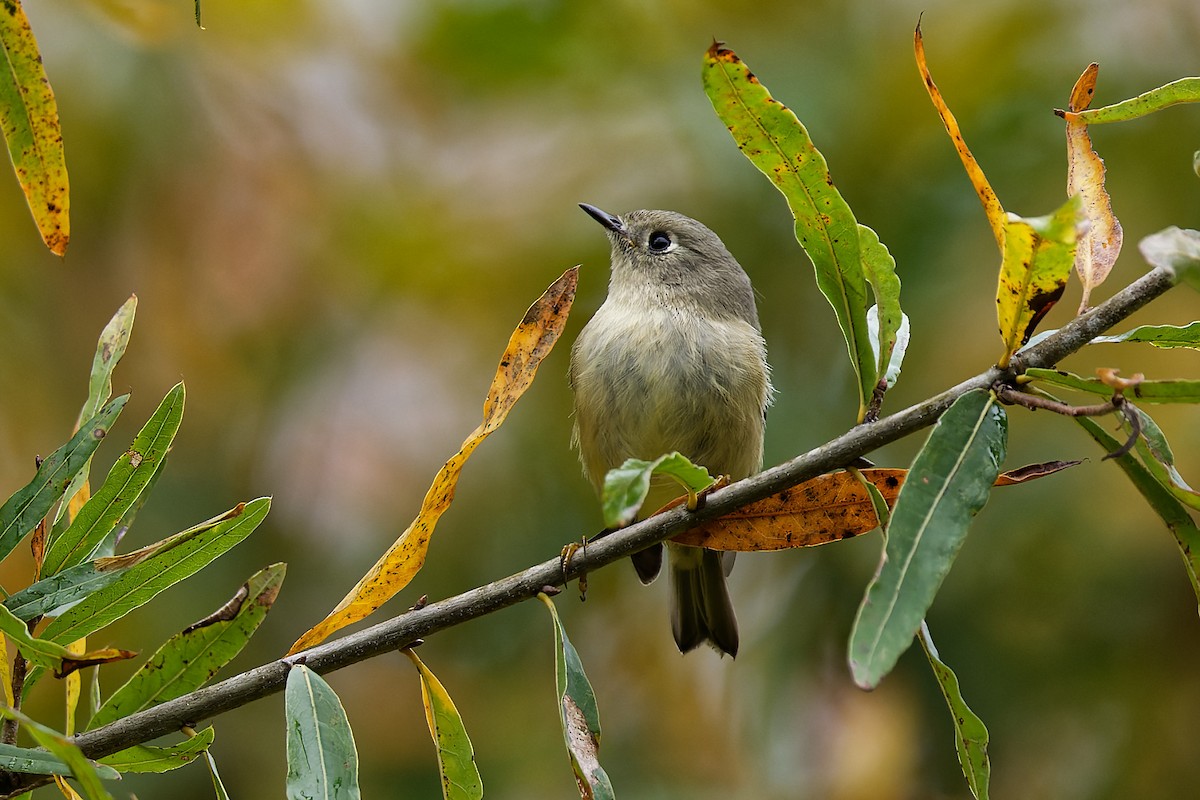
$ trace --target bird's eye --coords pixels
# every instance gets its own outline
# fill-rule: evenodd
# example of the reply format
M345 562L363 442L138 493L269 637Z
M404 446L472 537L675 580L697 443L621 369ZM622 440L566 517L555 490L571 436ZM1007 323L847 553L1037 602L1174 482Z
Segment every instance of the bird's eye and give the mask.
M650 234L648 241L648 247L652 252L661 253L666 251L672 246L672 241L669 235L661 231L656 231Z

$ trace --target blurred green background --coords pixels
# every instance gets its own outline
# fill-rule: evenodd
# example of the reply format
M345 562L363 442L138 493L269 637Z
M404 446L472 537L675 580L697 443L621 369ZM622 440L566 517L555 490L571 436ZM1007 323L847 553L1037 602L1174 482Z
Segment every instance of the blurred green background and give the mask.
M254 496L273 495L273 513L255 536L205 572L91 641L145 650L219 606L258 567L286 560L290 574L272 616L227 674L271 660L332 607L410 520L433 474L475 425L499 352L529 303L569 265L583 264L575 317L529 393L465 468L455 504L440 523L425 571L384 613L399 613L423 593L437 600L542 561L600 525L597 505L568 447L570 398L565 376L569 343L606 292L607 241L575 204L679 210L715 228L755 281L779 397L768 419L767 463L776 463L829 439L854 422L854 384L831 311L815 289L783 200L738 152L700 90L700 58L714 36L727 42L807 125L845 198L896 256L913 333L904 374L883 409L896 411L991 365L1001 352L992 307L998 256L983 214L915 73L910 36L921 10L931 68L1006 209L1030 216L1050 212L1065 196L1063 125L1052 114L1090 60L1102 63L1097 105L1116 101L1199 70L1200 7L1193 0L957 2L470 2L205 0L205 32L194 28L190 3L159 0L41 0L26 3L57 95L71 173L73 240L62 262L42 248L14 179L0 179L0 380L0 488L6 496L30 477L33 459L65 441L82 400L97 332L132 291L141 299L133 339L115 385L135 394L94 475L106 469L174 381L186 379L189 407L168 468L125 546L139 547ZM1200 782L1195 723L1200 713L1200 635L1195 602L1170 535L1084 434L1061 418L1013 410L1009 464L1083 457L1083 466L1035 484L995 492L928 617L935 639L991 733L994 796L1032 798L1180 797ZM944 705L919 652L910 652L874 694L854 689L843 656L852 617L879 555L876 535L817 550L740 558L731 585L744 636L737 662L673 650L662 583L643 589L625 564L592 575L586 605L572 587L557 603L595 686L605 727L601 758L621 798L967 798ZM534 603L434 636L420 651L465 715L489 798L571 797L575 789L555 716L550 621ZM1093 130L1128 243L1098 302L1145 271L1136 240L1167 225L1196 226L1200 184L1190 165L1200 137L1196 108ZM440 796L414 669L397 653L331 675L358 737L364 797ZM218 718L215 755L234 797L282 796L285 771L282 700L277 696ZM1197 354L1101 345L1067 362L1078 372L1109 365L1155 377L1197 377ZM117 794L187 799L212 796L199 765L153 780L126 780ZM1195 409L1150 409L1172 439L1184 475L1200 476ZM1197 295L1178 289L1135 320L1183 324L1196 318ZM881 465L905 466L924 436L873 454ZM47 721L61 720L57 696L46 683L31 704ZM1079 301L1076 283L1044 327L1062 325ZM5 587L24 585L27 563L0 569ZM133 667L105 667L110 689Z

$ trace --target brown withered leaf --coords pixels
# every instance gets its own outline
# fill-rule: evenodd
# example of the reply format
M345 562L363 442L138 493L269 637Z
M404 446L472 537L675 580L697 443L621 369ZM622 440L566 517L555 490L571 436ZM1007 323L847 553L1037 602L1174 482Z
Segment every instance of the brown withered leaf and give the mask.
M63 657L61 661L61 667L54 671L55 677L63 678L82 668L129 659L136 657L139 652L111 648L82 653L78 658Z
M1004 486L1021 484L1047 476L1081 464L1081 460L1063 461L1055 461L1028 465L1001 473L995 482L994 486Z

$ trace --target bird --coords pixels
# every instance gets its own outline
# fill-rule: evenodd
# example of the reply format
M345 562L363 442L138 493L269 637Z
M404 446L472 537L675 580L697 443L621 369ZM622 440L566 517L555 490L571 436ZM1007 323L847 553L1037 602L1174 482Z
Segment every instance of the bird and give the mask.
M758 472L762 465L766 411L774 393L751 280L717 235L698 221L673 211L639 210L616 216L583 202L579 206L604 228L612 248L607 298L577 336L572 348L568 377L574 396L572 443L578 452L585 476L600 494L607 472L630 458L650 460L677 451L714 474L737 480ZM725 581L735 554L667 543L672 635L681 654L707 643L720 653L736 657L739 643L738 625ZM671 479L656 475L641 513L643 518L682 493ZM641 582L653 582L662 565L662 546L657 544L632 557Z

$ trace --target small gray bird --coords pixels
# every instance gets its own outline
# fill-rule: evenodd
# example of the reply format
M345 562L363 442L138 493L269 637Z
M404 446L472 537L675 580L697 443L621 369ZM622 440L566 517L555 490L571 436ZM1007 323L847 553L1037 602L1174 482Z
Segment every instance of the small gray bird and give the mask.
M630 458L651 460L676 450L714 474L739 479L759 471L762 461L765 411L773 394L751 281L715 233L697 221L670 211L638 210L619 217L583 203L580 207L605 228L613 249L608 297L579 335L571 352L570 381L574 394L573 445L578 448L584 472L599 493L607 472ZM738 627L725 582L734 555L668 543L668 563L672 586L671 628L681 653L707 641L724 654L737 655ZM683 492L671 479L656 480L642 510L647 516ZM633 562L643 583L652 582L661 567L661 544L636 554Z

